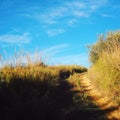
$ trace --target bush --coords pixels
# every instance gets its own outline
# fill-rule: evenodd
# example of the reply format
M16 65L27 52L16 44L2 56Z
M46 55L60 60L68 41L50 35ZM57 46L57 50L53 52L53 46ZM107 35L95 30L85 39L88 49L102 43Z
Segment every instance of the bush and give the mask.
M90 49L90 54L91 62L94 63L89 71L89 77L93 82L96 87L97 88L101 91L109 98L117 102L118 103L120 103L120 69L120 31L116 31L118 32L112 32L108 33L106 38L103 42L99 41L94 45L91 48L93 49ZM97 53L96 51L96 55L92 54L93 53L97 50L95 49L99 49ZM103 43L104 43L102 48L102 44ZM97 58L95 57L98 56ZM91 60L96 60L94 61Z
M105 42L103 38L103 36L101 36L98 41L94 44L90 46L88 46L89 50L89 56L90 62L94 64L95 63L98 61L100 56L99 56L105 48Z

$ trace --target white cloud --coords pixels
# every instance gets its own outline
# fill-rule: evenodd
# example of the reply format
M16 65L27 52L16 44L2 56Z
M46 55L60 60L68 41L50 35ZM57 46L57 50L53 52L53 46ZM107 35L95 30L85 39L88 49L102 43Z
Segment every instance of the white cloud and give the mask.
M44 51L41 51L42 54L46 56L47 55L53 56L58 53L62 51L68 47L70 45L66 44L62 44L54 46L53 46L43 50Z
M78 17L76 18L84 17L88 17L89 15L89 13L85 11L81 11L75 10L73 11L72 12L73 16Z
M94 11L96 10L98 6L96 5L91 5L90 8L93 12Z
M109 18L114 17L112 15L104 13L102 13L101 16L107 18Z
M71 26L78 22L77 19L72 19L68 21L68 25Z
M39 14L38 14L34 17L37 19L43 22L44 23L49 24L53 24L57 23L57 18L59 18L64 17L66 13L68 10L66 7L62 6L58 7L60 8L53 8L46 12L47 13Z
M50 29L45 32L49 35L47 36L55 36L59 34L66 32L65 31L65 30L60 28L58 29Z
M47 8L38 6L35 6L38 8L34 9L28 10L31 11L24 14L23 15L23 16L34 19L42 23L42 27L43 27L45 32L50 36L54 36L65 32L65 30L63 29L56 29L58 28L53 29L49 29L49 26L56 25L56 26L60 24L65 26L72 26L76 23L82 19L80 18L87 18L89 17L100 8L106 4L108 0L100 0L102 1L94 0L75 0L67 1L65 0L65 2L61 2L55 6L55 4L54 4L51 6L47 6Z
M75 7L81 9L86 7L84 3L76 1L72 2L66 2L66 6L71 7Z
M58 21L58 19L68 17L87 17L85 16L89 14L85 12L87 11L83 11L82 9L86 7L85 4L78 2L67 2L63 4L56 8L53 8L46 12L47 13L35 15L37 16L35 17L44 23L49 24L56 24Z
M3 42L11 44L26 44L30 42L31 40L31 39L28 33L25 33L21 35L15 34L9 34L1 35L0 38L0 42Z
M58 20L66 17L70 19L67 21L71 21L69 20L74 17L75 20L77 18L78 19L86 17L88 17L95 11L102 6L105 5L108 0L103 0L99 1L95 0L90 1L86 0L88 1L71 1L62 3L56 7L57 6L53 6L53 7L48 9L42 13L37 13L33 15L33 13L31 16L40 21L41 22L42 22L49 25L50 24L55 24L61 22L61 21Z

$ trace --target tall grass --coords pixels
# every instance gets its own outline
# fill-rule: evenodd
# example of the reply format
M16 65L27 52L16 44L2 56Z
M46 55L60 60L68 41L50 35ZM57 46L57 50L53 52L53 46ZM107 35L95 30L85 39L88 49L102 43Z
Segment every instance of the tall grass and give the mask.
M64 81L71 75L77 72L80 73L87 71L88 70L84 67L72 65L70 66L49 66L45 65L43 61L41 59L37 59L37 61L34 60L37 58L34 58L29 55L25 55L21 54L22 55L16 55L12 58L13 62L9 62L9 61L4 63L4 59L1 59L2 63L2 67L0 69L0 119L3 120L7 120L11 119L16 120L26 120L24 119L33 120L38 120L36 119L47 120L51 119L54 120L64 120L65 115L64 114L63 109L65 109L73 104L72 96L73 94L71 90L70 92L70 87L69 83L65 82L67 83L61 82Z
M104 44L104 49L99 50L102 51L98 53L99 58L97 60L92 66L89 71L89 77L96 87L97 88L106 96L110 99L120 104L120 31L116 31L118 32L112 32L108 33L105 40L103 40Z

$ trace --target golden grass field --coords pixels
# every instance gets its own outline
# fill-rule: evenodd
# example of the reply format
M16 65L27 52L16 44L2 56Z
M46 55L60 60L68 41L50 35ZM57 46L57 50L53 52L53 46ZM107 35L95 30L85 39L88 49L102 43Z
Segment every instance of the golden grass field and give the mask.
M90 68L88 69L82 66L76 65L65 65L51 66L47 65L41 60L32 61L32 57L31 59L30 56L22 57L20 54L20 59L14 56L13 63L5 62L4 64L4 58L0 57L1 64L0 73L0 120L27 120L25 119L32 120L81 120L79 119L88 120L120 120L120 59L120 31L115 32L110 32L104 37L100 37L98 41L93 45L89 47L89 52L91 64Z

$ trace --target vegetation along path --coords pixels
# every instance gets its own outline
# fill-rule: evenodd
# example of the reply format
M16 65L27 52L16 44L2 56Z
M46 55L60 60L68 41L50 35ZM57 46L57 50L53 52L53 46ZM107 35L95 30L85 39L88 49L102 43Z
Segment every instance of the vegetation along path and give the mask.
M104 97L100 94L100 91L97 91L94 87L91 82L87 77L87 75L88 74L84 73L80 75L81 79L81 87L83 88L84 92L86 92L88 96L98 107L99 108L101 109L106 116L106 119L111 120L120 120L120 107L116 105L111 101Z
M90 80L87 76L88 75L85 68L78 67L78 66L74 68L73 66L53 67L40 66L24 67L19 67L19 66L15 68L7 67L1 69L0 84L0 120L27 120L25 119L32 120L87 120L120 120L120 112L119 107L109 100L102 95L101 92L96 89L95 88Z

